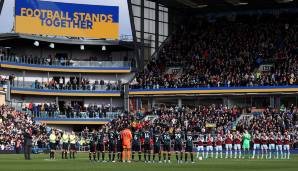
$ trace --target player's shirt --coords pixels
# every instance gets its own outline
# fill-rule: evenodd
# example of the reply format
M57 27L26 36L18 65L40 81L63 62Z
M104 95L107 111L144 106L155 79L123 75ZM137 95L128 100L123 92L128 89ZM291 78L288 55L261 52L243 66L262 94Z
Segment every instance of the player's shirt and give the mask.
M120 133L118 131L115 133L116 137L116 142L118 145L122 145L122 142Z
M232 136L231 134L228 134L226 135L225 144L232 144L233 143Z
M186 146L191 147L193 146L193 134L189 133L186 135Z
M104 144L104 133L102 132L100 132L97 134L98 138L97 136L98 144Z
M150 144L151 139L152 137L151 138L151 133L149 131L145 131L143 134L144 142L144 144Z
M161 138L159 134L155 134L154 137L154 146L158 146L157 147L161 145Z
M69 136L70 145L71 144L75 144L76 142L76 136L73 134Z
M201 137L198 137L197 141L198 139L198 146L203 146L204 144L203 145L204 140L203 136L199 136Z
M258 135L254 135L253 140L254 144L260 144L260 136Z
M239 134L235 136L234 141L235 144L241 144L241 136Z
M284 145L289 145L290 141L290 135L285 135L284 138Z
M108 135L109 143L110 145L114 145L115 143L115 133L111 131L111 133L110 131Z
M64 143L68 143L69 141L69 135L65 134L63 134L62 139L63 144Z
M223 137L217 137L215 144L216 142L216 146L222 146L223 139L221 138Z
M133 135L133 144L139 145L140 143L141 137L141 133L139 132L134 132Z
M170 141L171 141L170 135L166 132L167 133L163 133L162 136L162 141L164 145L170 145Z
M270 135L269 138L269 144L275 144L275 136L274 135Z
M267 136L261 136L261 144L262 144L266 145L267 143L267 138L268 140Z
M207 137L206 143L207 141L207 146L212 146L213 140L213 138L211 137Z
M174 136L174 141L175 139L174 143L178 145L178 144L182 144L182 135L179 131L179 133L175 133Z
M91 133L89 136L89 145L92 146L95 144L96 144L97 140L97 136L96 133Z
M281 135L278 135L276 140L277 144L278 145L282 145L283 143L283 139Z

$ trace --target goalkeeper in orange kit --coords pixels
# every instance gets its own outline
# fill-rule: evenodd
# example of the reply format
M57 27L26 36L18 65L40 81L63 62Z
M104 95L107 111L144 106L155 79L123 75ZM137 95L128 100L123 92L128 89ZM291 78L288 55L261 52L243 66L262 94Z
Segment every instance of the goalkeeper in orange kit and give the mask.
M127 162L131 162L130 158L131 146L132 134L129 128L129 126L125 126L127 127L121 132L121 136L123 148L122 161L125 162L127 158Z

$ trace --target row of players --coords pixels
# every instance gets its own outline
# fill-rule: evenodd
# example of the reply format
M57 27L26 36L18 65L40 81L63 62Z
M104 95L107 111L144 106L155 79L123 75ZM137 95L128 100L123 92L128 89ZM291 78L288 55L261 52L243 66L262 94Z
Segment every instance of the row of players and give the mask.
M132 160L134 160L137 153L140 162L141 160L142 148L143 146L144 158L145 162L151 162L151 155L154 162L157 155L159 163L163 154L164 162L170 162L171 156L171 144L174 144L174 150L176 154L176 158L177 162L182 163L183 155L183 151L185 152L184 156L187 163L188 159L188 155L189 153L192 162L194 162L194 150L196 147L196 158L213 158L214 148L216 149L215 158L223 158L223 146L225 146L225 158L242 158L245 156L250 157L249 148L250 150L250 142L253 142L253 153L251 158L264 158L269 159L273 158L280 159L278 158L290 159L290 136L286 131L283 136L279 131L276 135L272 132L268 135L256 131L253 135L252 140L249 133L246 131L242 134L237 131L233 134L228 131L225 135L218 134L213 138L210 133L206 137L203 135L198 135L190 131L184 133L178 127L172 135L169 131L157 131L153 134L149 129L142 130L137 130L133 132L132 143ZM96 160L96 153L97 155L97 160L100 161L100 154L101 152L102 161L105 162L105 144L109 145L108 146L109 161L114 162L116 154L119 161L121 160L122 146L120 132L111 129L106 135L102 129L97 130L99 131L94 130L86 137L89 143L89 147L90 151L89 156L89 160ZM62 158L67 158L67 153L70 143L70 158L75 156L75 134L68 135L68 133L64 133L61 137L63 144ZM54 132L50 136L50 140L52 152L54 152L57 138ZM153 157L151 152L153 146ZM244 154L242 157L242 151L243 150ZM275 156L271 155L275 152ZM55 156L51 155L51 159ZM234 157L233 156L233 148L234 150Z

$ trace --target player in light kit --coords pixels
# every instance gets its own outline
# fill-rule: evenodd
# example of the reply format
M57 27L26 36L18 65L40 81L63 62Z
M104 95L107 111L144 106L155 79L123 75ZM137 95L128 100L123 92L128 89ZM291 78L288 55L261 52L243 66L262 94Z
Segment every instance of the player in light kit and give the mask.
M279 159L279 152L280 154L281 160L283 157L283 140L282 136L280 132L278 132L276 139L276 158Z
M274 152L275 148L275 137L273 132L270 132L269 139L269 159L273 158L272 157L272 152Z
M240 131L237 131L234 137L234 147L235 153L234 151L235 155L234 157L236 160L237 156L237 152L239 152L239 160L241 157L241 141L242 137L240 133L238 132Z
M209 151L211 155L211 158L213 158L213 137L211 137L211 134L208 134L208 136L206 140L207 144L206 151L206 159L208 159L209 155Z
M218 158L219 151L220 153L220 158L222 158L223 157L222 152L222 146L223 142L222 144L223 141L222 136L219 134L218 133L216 140L215 145L216 143L216 158Z
M178 127L175 131L174 136L174 148L176 155L176 159L178 164L181 163L182 163L183 154L182 147L182 135L180 127L179 129ZM179 157L179 152L180 154L180 160Z
M188 131L186 135L186 139L185 154L185 161L187 164L188 160L188 153L189 153L191 158L191 162L194 163L193 156L193 135L191 131Z
M255 133L253 136L253 144L254 142L253 150L253 154L252 159L254 159L256 154L257 154L257 159L259 159L260 153L260 135L257 129Z
M289 145L290 141L290 134L289 136L287 132L285 132L284 135L284 159L290 159L290 149Z
M229 155L228 155L230 152L230 158L232 158L232 149L233 135L229 132L231 131L228 131L225 138L225 144L226 154L225 158L228 158Z
M198 144L197 147L197 151L196 158L199 158L200 153L202 153L202 158L204 158L204 143L203 145L204 140L204 136L200 134L197 139Z
M62 136L62 144L63 142L62 147L63 147L62 150L63 148L62 153L62 159L67 159L68 157L67 158L67 153L69 149L69 136L67 132L65 130Z
M265 154L266 160L268 157L268 153L267 152L268 148L267 144L268 138L265 133L262 133L261 138L261 149L262 155L261 153L261 158L262 160Z
M170 150L171 138L169 134L169 130L168 127L166 131L166 129L164 129L164 133L162 135L163 149L163 153L164 163L166 163L167 162L166 157L168 157L167 160L168 158L168 163L172 162L171 161L170 158L171 160L171 152ZM167 155L169 156L166 156Z

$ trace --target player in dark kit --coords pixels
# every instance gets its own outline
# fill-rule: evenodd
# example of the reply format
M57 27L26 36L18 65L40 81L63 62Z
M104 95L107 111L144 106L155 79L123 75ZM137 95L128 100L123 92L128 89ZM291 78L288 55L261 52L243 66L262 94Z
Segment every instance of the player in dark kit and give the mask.
M102 155L102 162L105 162L105 153L104 144L104 140L105 136L102 128L100 128L97 135L97 141L98 139L97 144L97 160L100 161L100 152Z
M188 160L188 153L189 153L191 158L191 162L194 163L193 156L193 141L194 137L191 131L189 130L186 135L186 141L184 142L186 142L185 146L186 144L185 153L185 162L189 161Z
M141 138L142 136L138 129L133 133L132 149L132 160L134 160L135 154L138 153L139 159L140 162L141 160Z
M148 161L148 163L152 162L150 161L151 155L151 140L152 136L148 128L144 131L143 135L144 141L144 157L146 164Z
M96 154L97 138L97 134L95 128L92 132L91 134L90 132L89 139L89 160L92 161L92 155L93 157L93 161L96 161Z
M116 137L117 151L117 157L118 161L120 161L121 163L122 159L122 153L123 149L122 151L123 145L122 147L122 142L120 134L121 129L119 127L119 130L115 132Z
M166 163L167 162L166 157L168 157L167 160L168 158L168 163L172 162L171 161L171 153L170 149L171 139L169 132L168 132L169 130L164 129L162 136L163 150L164 163ZM168 156L165 155L169 154L168 155Z
M155 162L155 155L158 154L159 163L161 163L161 137L160 132L158 129L156 133L155 132L153 139L154 139L153 143L154 141L154 147L153 158L153 162Z
M115 134L113 130L114 129L111 129L108 134L109 144L109 161L111 162L115 162L115 151L116 153L115 148Z
M178 128L175 130L174 139L174 148L176 155L176 159L178 164L181 163L182 163L183 154L182 149L182 135L181 130L182 129ZM180 161L179 158L179 152L180 154Z

